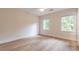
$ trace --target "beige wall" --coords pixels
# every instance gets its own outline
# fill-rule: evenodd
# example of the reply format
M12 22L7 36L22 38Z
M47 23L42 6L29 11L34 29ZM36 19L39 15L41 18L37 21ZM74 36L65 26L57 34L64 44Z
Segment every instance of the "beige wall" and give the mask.
M79 7L78 9L78 15L77 19L78 17L77 22L77 42L79 46Z
M61 24L61 16L73 15L74 13L76 16L77 12L77 9L67 9L65 10L56 12L49 14L48 13L50 20L50 30L48 31L44 31L43 28L42 24L43 18L43 16L40 16L40 31L39 32L40 34L49 35L53 36L67 39L72 40L76 40L76 32L70 33L72 32L62 32L61 30L61 26L60 28ZM76 29L76 28L75 27L75 29Z
M15 40L20 38L32 36L38 34L38 20L37 16L35 16L33 15L23 11L19 9L0 9L0 43L3 43Z

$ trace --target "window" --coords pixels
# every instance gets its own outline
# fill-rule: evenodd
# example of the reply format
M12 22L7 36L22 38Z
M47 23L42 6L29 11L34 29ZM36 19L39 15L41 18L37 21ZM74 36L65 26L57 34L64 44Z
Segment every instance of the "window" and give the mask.
M65 32L69 31L67 32L73 32L75 29L75 16L73 15L71 16L65 16L61 18L61 31L67 31Z
M43 21L43 30L49 30L49 19L47 18L46 17Z

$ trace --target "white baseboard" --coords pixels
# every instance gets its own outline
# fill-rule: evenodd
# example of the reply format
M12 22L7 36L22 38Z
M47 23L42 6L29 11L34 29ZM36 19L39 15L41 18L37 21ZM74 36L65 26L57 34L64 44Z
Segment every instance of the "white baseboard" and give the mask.
M19 39L26 38L36 36L37 34L36 35L32 35L26 36L15 37L7 38L3 40L0 41L0 45L1 44L14 41L17 40L21 40Z

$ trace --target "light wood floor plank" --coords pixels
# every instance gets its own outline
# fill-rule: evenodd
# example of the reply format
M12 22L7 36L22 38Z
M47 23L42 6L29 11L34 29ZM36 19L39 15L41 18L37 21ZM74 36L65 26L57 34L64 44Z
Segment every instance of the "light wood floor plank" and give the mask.
M53 38L42 36L35 36L37 37L26 38L18 40L11 42L10 42L3 44L0 45L0 51L75 51L76 49L70 46L70 42L63 40L61 40Z

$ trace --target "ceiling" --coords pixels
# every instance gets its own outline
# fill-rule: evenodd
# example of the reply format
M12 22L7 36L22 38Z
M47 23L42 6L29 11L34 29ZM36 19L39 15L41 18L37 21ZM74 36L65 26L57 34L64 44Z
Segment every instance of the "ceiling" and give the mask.
M35 15L40 16L46 14L55 12L60 11L65 9L67 8L46 8L44 12L43 10L42 13L39 9L41 8L22 8L21 10L31 13Z

